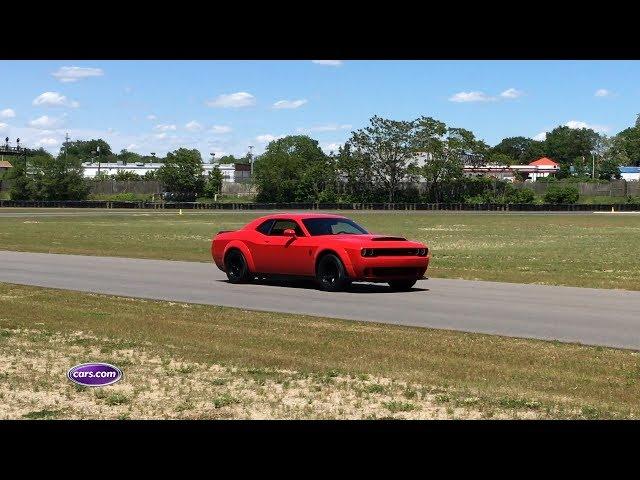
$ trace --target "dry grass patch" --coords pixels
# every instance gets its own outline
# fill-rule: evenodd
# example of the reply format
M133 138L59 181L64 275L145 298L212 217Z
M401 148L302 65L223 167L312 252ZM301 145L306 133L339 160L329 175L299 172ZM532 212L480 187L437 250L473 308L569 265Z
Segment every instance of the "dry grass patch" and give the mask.
M598 347L321 318L307 316L89 294L0 283L0 381L5 408L13 408L4 415L58 416L73 415L126 415L137 418L167 418L227 415L231 418L359 418L389 416L412 418L464 417L469 418L636 418L640 410L640 358L637 352ZM89 361L105 361L123 368L125 380L77 397L64 375L70 366ZM110 394L101 398L99 390Z

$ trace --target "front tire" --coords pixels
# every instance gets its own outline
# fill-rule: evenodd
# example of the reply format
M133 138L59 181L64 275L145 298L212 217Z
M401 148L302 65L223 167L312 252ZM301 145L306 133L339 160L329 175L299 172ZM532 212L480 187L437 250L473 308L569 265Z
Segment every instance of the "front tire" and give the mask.
M245 258L241 251L234 249L227 253L224 263L225 265L225 272L228 278L229 282L235 284L246 283L250 281L251 277L247 263Z
M319 261L316 271L316 279L321 289L327 291L333 292L345 290L348 286L350 282L349 281L343 264L339 258L333 254L326 254Z
M414 285L416 284L417 280L394 280L396 281L392 281L388 282L392 290L397 291L407 291L411 290Z

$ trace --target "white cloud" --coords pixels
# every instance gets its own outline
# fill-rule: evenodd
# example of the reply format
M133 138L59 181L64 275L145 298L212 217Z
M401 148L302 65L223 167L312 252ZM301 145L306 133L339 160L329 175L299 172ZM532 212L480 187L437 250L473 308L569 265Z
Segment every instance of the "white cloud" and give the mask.
M326 124L324 125L320 125L307 128L297 128L297 132L322 132L342 130L352 129L352 124Z
M194 120L189 122L185 125L185 129L192 132L198 132L203 130L203 126L198 122Z
M156 134L155 137L157 139L163 139L167 137L167 133L166 132L162 132L164 133Z
M547 132L541 132L539 133L532 138L535 140L540 141L544 141L546 138Z
M338 67L343 65L343 61L341 60L312 60L312 62L316 64L325 66Z
M321 147L325 153L329 153L332 152L337 153L340 146L341 148L342 144L340 143L327 143L329 144L325 144L321 145Z
M146 116L146 119L152 121L157 119L157 116L152 114L150 114Z
M594 94L594 96L599 97L608 97L612 96L612 92L606 89L598 89Z
M60 143L57 139L49 137L46 137L41 139L35 144L38 147L54 147Z
M14 110L10 108L8 108L1 111L0 112L0 118L14 118L16 115Z
M281 100L274 103L273 106L274 109L296 109L307 103L307 99L301 99L297 100Z
M37 129L42 130L56 129L61 127L64 122L62 118L50 117L46 115L43 115L29 122L28 125L32 127Z
M140 146L134 143L130 143L132 144L127 145L126 150L131 151L136 149Z
M6 123L1 123L0 121L0 131L4 131L4 130L8 129L9 125Z
M251 94L246 92L235 92L237 93L219 95L216 99L206 102L207 105L211 107L228 108L236 108L252 106L256 103L255 97Z
M450 101L458 103L475 102L483 102L492 101L496 99L480 91L471 91L469 92L459 92L453 95L449 99Z
M63 83L72 83L86 78L102 76L104 73L102 69L97 68L70 66L62 66L55 72L51 74Z
M597 132L605 132L609 130L609 127L602 125L589 124L582 121L572 120L565 123L565 127L566 126L572 129L580 129L584 128L591 129Z
M261 143L268 143L275 140L279 139L284 137L282 135L278 136L275 136L271 134L261 134L263 135L258 135L256 138L257 141Z
M79 102L71 100L57 92L44 92L33 100L32 104L36 106L45 106L64 107L68 107L75 108L79 107Z
M500 97L508 99L513 99L521 97L525 93L514 88L510 88L500 93Z
M218 134L223 134L228 133L232 131L232 128L228 126L222 125L214 125L211 129L211 133Z
M174 131L177 129L176 125L170 124L159 124L154 127L155 130L162 132L170 131Z

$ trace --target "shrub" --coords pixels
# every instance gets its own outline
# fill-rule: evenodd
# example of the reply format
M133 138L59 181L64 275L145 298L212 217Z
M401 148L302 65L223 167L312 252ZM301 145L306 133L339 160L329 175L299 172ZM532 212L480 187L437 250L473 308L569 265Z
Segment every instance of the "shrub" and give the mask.
M573 204L577 202L579 198L579 192L577 187L572 185L561 186L557 185L551 185L544 194L544 199L545 203L560 204Z

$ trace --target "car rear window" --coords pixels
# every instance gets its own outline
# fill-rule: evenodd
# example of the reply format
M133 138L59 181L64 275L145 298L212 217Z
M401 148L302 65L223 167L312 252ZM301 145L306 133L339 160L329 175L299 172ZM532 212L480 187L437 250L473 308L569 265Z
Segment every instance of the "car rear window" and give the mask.
M255 229L264 235L268 235L272 225L274 221L273 219L269 219L261 224Z

